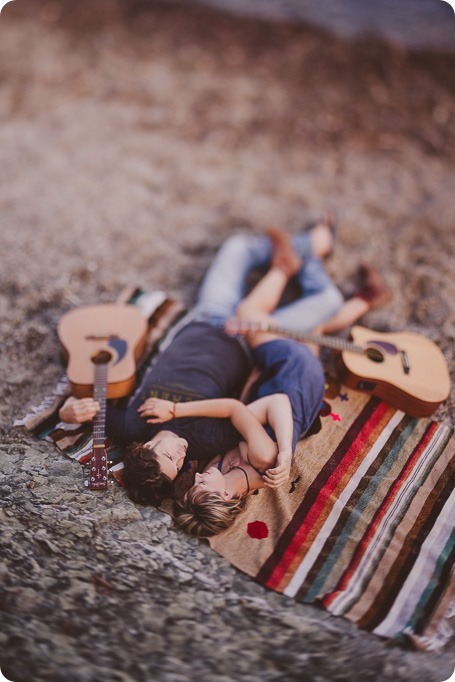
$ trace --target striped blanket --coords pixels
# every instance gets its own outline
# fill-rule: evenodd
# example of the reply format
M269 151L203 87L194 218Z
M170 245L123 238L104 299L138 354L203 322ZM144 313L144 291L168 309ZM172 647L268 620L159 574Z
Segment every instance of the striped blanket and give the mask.
M411 418L379 401L341 386L334 377L329 377L320 415L323 426L320 432L299 442L289 484L274 492L265 488L249 498L245 512L239 516L233 528L210 541L213 549L261 584L304 603L317 603L333 614L344 616L361 627L383 637L408 641L420 648L437 649L447 642L452 633L451 618L455 616L454 563L454 482L455 444L451 429L428 419ZM84 463L91 454L91 432L85 427L58 424L57 411L68 394L68 383L63 379L54 393L20 422L39 437L51 440L67 455ZM178 304L137 294L124 300L144 306L144 313L150 318L149 357L184 310ZM111 444L108 458L121 460L121 450ZM113 466L114 475L121 481L121 461ZM180 494L189 482L188 469L180 487Z
M299 443L289 485L276 492L265 490L250 498L246 511L238 519L232 529L211 540L211 546L233 564L265 586L306 603L318 603L333 614L343 616L378 635L393 639L406 639L423 648L438 648L446 643L451 634L450 617L455 615L455 594L453 578L455 539L454 527L455 495L453 490L455 442L450 429L431 420L411 418L374 398L369 398L340 386L336 398L326 401L324 424L320 433Z

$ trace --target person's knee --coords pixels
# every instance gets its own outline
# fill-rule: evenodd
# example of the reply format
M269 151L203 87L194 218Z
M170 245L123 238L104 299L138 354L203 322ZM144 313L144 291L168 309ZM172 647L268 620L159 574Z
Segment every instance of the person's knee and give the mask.
M252 237L247 235L237 234L229 237L224 241L220 249L219 254L225 256L229 255L230 256L236 258L239 256L243 256L248 250L251 247Z
M339 290L335 287L331 287L325 292L325 296L324 301L328 318L335 316L340 310L344 302L343 296Z

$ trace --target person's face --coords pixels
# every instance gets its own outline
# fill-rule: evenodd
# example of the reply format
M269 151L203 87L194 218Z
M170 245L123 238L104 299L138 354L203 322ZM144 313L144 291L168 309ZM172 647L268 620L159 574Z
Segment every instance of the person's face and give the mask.
M217 492L223 498L227 499L229 495L226 490L226 483L223 474L219 471L217 467L211 467L201 473L195 473L195 481L192 490L195 491Z
M161 470L169 479L174 480L183 465L188 446L188 442L184 439L179 437L175 434L168 434L164 436L157 435L152 440L145 443L145 447L153 447Z

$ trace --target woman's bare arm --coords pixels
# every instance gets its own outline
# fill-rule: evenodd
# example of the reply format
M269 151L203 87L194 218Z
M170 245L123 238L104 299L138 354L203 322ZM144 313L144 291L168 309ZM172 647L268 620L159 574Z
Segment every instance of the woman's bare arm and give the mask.
M230 418L233 424L247 442L249 462L258 469L267 469L263 480L267 487L277 488L286 482L289 478L292 456L293 421L291 404L287 394L274 394L260 399L246 406L237 400L228 398L178 403L152 398L144 402L138 410L142 417L150 417L147 421L151 423L162 423L174 418L196 416ZM275 444L262 427L266 422L270 425L277 437L278 452Z
M142 417L148 417L147 423L163 423L175 418L196 417L228 418L239 432L247 443L249 451L253 458L255 466L265 468L276 460L276 445L263 428L261 422L248 407L239 401L231 398L212 399L179 403L153 398L149 398L137 410Z
M247 407L257 418L263 424L269 424L273 430L277 439L279 450L288 451L292 452L293 420L291 403L289 397L283 393L277 393L259 399L247 405Z
M248 405L248 408L263 424L268 423L273 430L277 439L278 449L278 454L275 466L267 470L263 480L266 485L273 488L279 487L289 479L290 470L292 459L293 420L291 403L287 394L273 394L259 399ZM252 458L253 453L249 454L250 460L254 466L259 466Z

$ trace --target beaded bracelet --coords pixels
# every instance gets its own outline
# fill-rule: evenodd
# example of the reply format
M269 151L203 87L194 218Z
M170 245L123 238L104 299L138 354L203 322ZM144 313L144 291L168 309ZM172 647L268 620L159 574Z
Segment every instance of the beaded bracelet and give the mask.
M172 414L172 418L176 419L176 407L177 403L175 401L173 404L173 408L171 414Z

